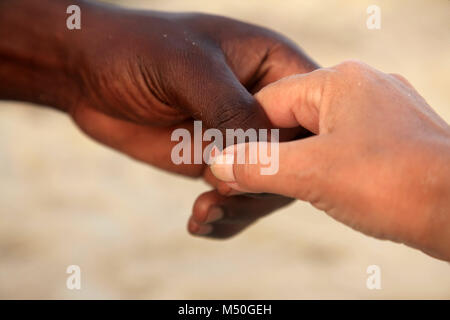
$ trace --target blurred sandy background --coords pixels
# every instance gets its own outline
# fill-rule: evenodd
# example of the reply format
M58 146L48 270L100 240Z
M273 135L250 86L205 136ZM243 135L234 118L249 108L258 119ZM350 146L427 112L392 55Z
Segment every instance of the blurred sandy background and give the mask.
M185 224L196 195L208 189L202 182L176 177L130 160L91 141L81 134L63 114L18 103L5 102L0 104L0 298L146 298L150 299L283 298L450 298L450 265L403 246L366 237L336 222L304 203L298 203L266 218L238 237L224 242L208 241L191 237L186 233ZM130 6L175 11L201 11L221 14L267 26L282 32L296 41L322 65L329 66L349 58L358 58L386 72L395 72L405 75L440 115L450 122L450 1L299 1L252 0L138 1L120 1ZM382 30L375 31L366 29L366 7L375 3L382 8ZM80 265L82 273L82 288L79 292L66 289L66 267L73 264ZM366 267L372 264L380 265L382 272L382 290L369 291L366 287Z

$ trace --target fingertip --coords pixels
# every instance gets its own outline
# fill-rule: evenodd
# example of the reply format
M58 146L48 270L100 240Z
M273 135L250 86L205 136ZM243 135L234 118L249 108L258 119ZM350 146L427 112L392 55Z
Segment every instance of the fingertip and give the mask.
M190 234L197 236L202 236L210 234L213 230L213 226L209 224L200 224L196 223L193 219L190 219L188 225L188 230Z
M207 212L210 206L210 201L200 196L195 202L193 208L192 215L192 219L199 223L204 223L204 221L206 221L207 216Z
M199 228L199 225L196 223L195 222L192 217L188 220L187 230L188 229L189 234L195 235L197 232Z
M198 224L205 224L208 218L209 210L213 207L219 207L220 202L223 200L223 197L215 191L210 191L200 195L195 201L193 208L191 219Z
M234 154L229 154L223 153L216 157L211 165L211 171L216 178L224 182L234 182L235 180L233 168L234 160Z
M221 208L217 206L212 206L208 211L207 217L205 222L208 223L216 222L220 220L224 217L224 210Z

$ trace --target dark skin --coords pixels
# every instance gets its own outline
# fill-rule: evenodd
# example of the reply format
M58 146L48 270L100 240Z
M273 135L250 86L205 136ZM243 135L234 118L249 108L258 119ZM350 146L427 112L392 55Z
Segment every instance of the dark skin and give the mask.
M310 72L319 67L293 43L284 37L270 30L224 17L192 13L165 13L152 11L130 10L88 1L42 0L0 0L0 99L26 101L55 108L68 113L83 132L95 140L138 160L168 171L192 177L203 177L215 189L198 196L187 229L193 234L216 238L228 238L238 233L260 218L290 203L291 199L273 195L256 198L250 195L230 195L230 188L215 179L206 165L175 165L170 158L172 148L177 142L169 141L173 130L181 127L192 130L193 120L202 120L204 127L224 129L229 128L270 128L270 124L261 108L252 95L266 85L291 74ZM82 14L81 30L68 30L66 26L66 9L71 3L80 6ZM300 127L280 132L283 140L305 136L309 133ZM225 214L220 220L208 223L211 208L221 208Z

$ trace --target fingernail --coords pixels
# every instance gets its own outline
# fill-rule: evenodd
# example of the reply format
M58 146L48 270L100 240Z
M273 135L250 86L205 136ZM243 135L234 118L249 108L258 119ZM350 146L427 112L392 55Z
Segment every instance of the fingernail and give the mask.
M213 227L210 225L199 225L199 227L196 233L198 235L206 235L212 232Z
M206 223L211 223L219 220L223 218L224 214L224 212L221 208L217 207L213 207L209 209L206 221Z
M211 170L214 176L218 179L225 182L234 182L235 180L233 169L234 158L234 154L223 154L222 152L222 154L216 157L211 165Z

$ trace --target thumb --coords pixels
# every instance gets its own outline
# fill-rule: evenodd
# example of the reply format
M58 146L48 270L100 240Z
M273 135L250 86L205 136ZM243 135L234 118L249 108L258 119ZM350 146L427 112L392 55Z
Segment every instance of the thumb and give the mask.
M261 89L255 96L256 100L260 103L270 121L274 127L289 128L301 126L316 134L320 133L321 108L324 103L324 91L329 78L332 72L328 69L318 69L309 73L295 75L281 79Z
M319 193L324 183L323 179L329 157L328 136L315 136L306 139L280 143L254 142L230 146L223 151L219 156L215 157L211 167L212 173L220 180L225 182L232 188L239 191L255 193L275 193L307 201L311 201L311 195Z
M318 135L310 138L282 143L269 143L263 142L237 145L227 148L220 156L216 157L211 167L213 174L220 180L227 182L230 187L237 190L247 192L263 192L276 193L308 201L311 194L319 190L323 184L323 176L331 160L331 153L334 149L327 135ZM319 69L310 73L284 78L264 88L256 94L256 98L260 103L270 121L274 126L283 128L294 127L301 125L314 133L319 134L320 112L323 90L328 74L327 69ZM266 152L270 151L270 156L262 157Z
M173 104L186 111L195 119L203 121L206 127L219 129L223 131L228 128L233 129L240 128L244 130L251 128L266 128L270 127L270 123L259 103L245 87L240 82L227 64L224 57L216 57L214 61L210 58L205 58L200 66L198 66L198 61L193 61L195 63L183 65L185 76L179 77L175 77L177 84L173 86L171 91L172 95Z

